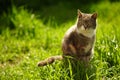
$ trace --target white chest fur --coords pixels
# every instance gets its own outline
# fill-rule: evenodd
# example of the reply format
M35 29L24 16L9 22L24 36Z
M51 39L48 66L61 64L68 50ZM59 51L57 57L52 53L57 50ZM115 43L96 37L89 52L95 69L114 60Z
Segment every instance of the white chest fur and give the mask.
M77 32L82 34L87 37L91 38L95 35L96 29L88 28L90 29L85 29L84 26L80 26L82 27L78 28Z

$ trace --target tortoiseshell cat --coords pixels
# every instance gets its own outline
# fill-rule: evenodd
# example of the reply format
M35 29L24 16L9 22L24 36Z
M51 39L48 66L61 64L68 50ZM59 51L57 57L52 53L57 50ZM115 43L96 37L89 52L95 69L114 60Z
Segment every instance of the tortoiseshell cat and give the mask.
M83 13L79 10L78 9L78 13L77 22L73 26L69 28L67 32L66 32L64 37L62 41L62 47L63 55L59 56L53 56L49 58L39 62L38 65L38 66L42 66L53 63L56 60L61 60L65 58L65 56L69 56L73 57L73 59L82 61L87 62L89 62L93 54L94 45L96 32L96 25L97 13L89 14Z

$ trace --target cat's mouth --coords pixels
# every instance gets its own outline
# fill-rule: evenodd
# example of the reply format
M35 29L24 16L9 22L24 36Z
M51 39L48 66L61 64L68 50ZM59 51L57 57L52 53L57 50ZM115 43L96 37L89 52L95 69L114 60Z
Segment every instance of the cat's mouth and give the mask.
M85 31L88 27L86 26L84 26Z
M81 28L81 30L87 30L89 28L86 26L82 25Z

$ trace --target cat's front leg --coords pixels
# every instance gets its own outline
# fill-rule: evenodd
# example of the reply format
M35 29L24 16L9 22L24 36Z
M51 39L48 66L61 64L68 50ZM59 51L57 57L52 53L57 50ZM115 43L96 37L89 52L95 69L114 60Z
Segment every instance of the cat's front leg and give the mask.
M69 47L71 51L71 53L76 54L77 51L76 51L75 47L71 44L69 44Z
M88 63L90 60L92 56L92 49L90 49L86 54L85 58L84 56L84 61Z

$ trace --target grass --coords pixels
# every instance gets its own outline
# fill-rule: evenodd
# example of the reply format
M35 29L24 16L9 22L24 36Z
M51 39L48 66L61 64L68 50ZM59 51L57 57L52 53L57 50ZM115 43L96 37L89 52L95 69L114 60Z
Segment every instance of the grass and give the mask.
M91 66L86 69L78 64L77 64L75 68L71 66L71 63L68 64L68 69L61 65L64 64L60 61L56 61L54 64L48 65L44 67L37 67L37 62L51 56L56 55L60 55L62 54L61 47L61 41L63 37L65 32L70 26L74 24L74 19L64 23L61 23L59 26L54 18L54 20L50 18L44 25L43 19L38 19L39 15L34 14L23 7L19 8L13 7L10 13L6 14L7 13L3 13L3 18L2 16L1 21L5 21L0 25L1 26L0 35L0 80L30 80L37 80L35 79L44 80L104 80L119 80L120 78L120 41L120 34L119 36L120 28L120 11L120 3L114 3L104 2L102 3L92 4L90 8L90 11L97 11L98 13L98 19L97 32L95 48L94 53L95 51L94 56L90 63ZM63 14L61 15L65 16L68 14Z

